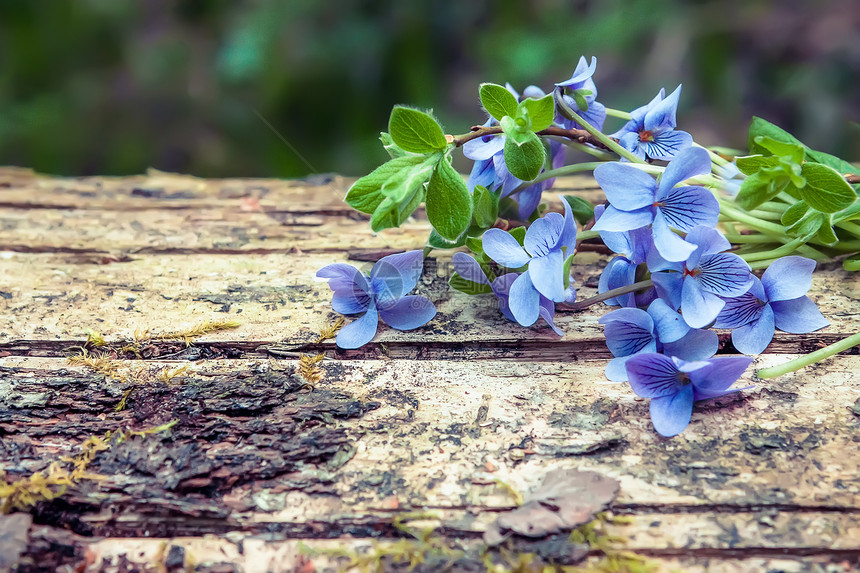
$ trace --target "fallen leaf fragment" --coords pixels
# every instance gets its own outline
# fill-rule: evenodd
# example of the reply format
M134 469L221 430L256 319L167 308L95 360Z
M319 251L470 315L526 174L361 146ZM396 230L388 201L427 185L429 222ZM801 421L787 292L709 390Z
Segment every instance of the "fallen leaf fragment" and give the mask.
M542 484L528 496L520 507L500 515L496 521L484 534L484 541L489 545L498 545L511 534L535 538L565 530L570 530L594 519L595 515L606 508L616 498L620 485L618 481L595 472L572 469L556 469L547 474Z

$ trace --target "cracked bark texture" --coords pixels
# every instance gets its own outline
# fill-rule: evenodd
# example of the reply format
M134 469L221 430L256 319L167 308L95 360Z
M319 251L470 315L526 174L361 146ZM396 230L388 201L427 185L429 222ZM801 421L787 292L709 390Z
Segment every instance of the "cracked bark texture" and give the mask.
M738 383L755 389L696 406L690 428L672 441L658 437L649 423L648 404L602 376L608 354L597 322L603 308L558 315L562 338L541 325L526 330L502 319L492 301L447 290L450 256L437 252L428 260L417 290L437 302L440 314L425 328L401 333L382 326L374 342L359 350L341 351L317 334L333 317L327 285L313 280L315 269L338 260L364 266L386 254L421 247L430 227L421 213L401 229L371 234L367 221L340 202L351 181L337 176L317 176L306 181L208 180L156 172L132 178L46 178L21 169L1 169L0 174L0 469L12 483L80 454L86 439L112 432L115 439L91 458L86 475L59 497L0 517L0 548L18 552L15 570L158 571L302 571L335 569L339 561L323 556L308 558L303 548L361 548L403 536L394 520L416 510L452 547L475 548L501 511L513 508L513 500L500 481L523 493L533 490L551 469L593 470L622 483L611 510L631 518L628 525L609 524L609 532L627 539L626 548L652 558L667 571L841 571L860 566L860 360L855 351L773 381L754 381L748 372ZM775 365L856 330L858 281L836 265L826 266L815 274L811 295L833 325L821 332L798 336L779 333L755 366ZM145 328L155 334L220 319L237 320L242 326L185 341L152 339L133 352L121 347ZM108 376L66 361L85 342L87 328L104 334L117 374ZM594 294L605 255L578 254L574 271L581 298ZM312 389L299 374L297 356L323 352L322 379ZM599 192L588 178L559 179L555 188L597 201ZM167 432L129 434L176 421ZM721 354L734 352L727 337L721 336ZM159 374L182 367L187 368L169 381ZM125 410L114 411L125 395Z

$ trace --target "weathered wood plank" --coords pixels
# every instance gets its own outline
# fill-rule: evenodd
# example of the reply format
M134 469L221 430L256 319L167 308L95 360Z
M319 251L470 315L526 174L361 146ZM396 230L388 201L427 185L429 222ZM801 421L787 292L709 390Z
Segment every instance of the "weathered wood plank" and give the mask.
M205 343L232 342L237 354L256 353L265 344L281 341L293 346L316 342L319 330L335 316L330 310L330 292L325 282L316 281L313 274L325 264L347 260L343 255L246 255L231 257L208 255L147 255L125 263L77 264L60 255L8 253L0 259L0 352L58 356L92 329L114 338L131 338L136 330L167 331L214 318L231 318L243 323L237 330L209 335L200 340ZM392 357L505 357L547 360L575 357L608 357L598 319L608 310L603 304L578 313L558 312L556 322L566 335L557 337L542 320L529 330L506 320L499 312L493 295L470 297L447 287L446 280L452 271L441 254L439 259L427 263L418 290L436 302L439 314L429 325L411 332L398 332L381 325L374 343L364 349L343 354L349 357L377 357L387 350ZM848 301L860 299L860 285L840 270L815 274L811 296L832 323L827 329L808 335L777 334L769 352L810 351L854 331L856 315ZM583 253L574 267L580 298L594 296L603 258L593 253ZM309 347L334 351L333 342Z

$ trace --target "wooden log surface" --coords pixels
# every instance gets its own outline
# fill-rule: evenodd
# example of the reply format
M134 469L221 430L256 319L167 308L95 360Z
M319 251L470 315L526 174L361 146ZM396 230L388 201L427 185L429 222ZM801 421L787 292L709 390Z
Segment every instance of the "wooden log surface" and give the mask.
M775 380L754 380L751 370L737 383L754 389L696 406L691 425L675 439L659 438L650 424L647 403L602 376L608 354L597 321L606 308L556 314L561 338L542 323L527 330L505 320L488 297L471 297L447 290L450 255L432 253L417 290L435 300L440 313L428 326L407 333L381 327L374 341L361 350L341 351L318 333L333 321L328 286L312 278L317 268L338 260L367 265L384 254L422 247L429 227L420 213L401 229L372 234L368 222L340 202L350 180L320 175L305 181L207 180L155 172L135 178L45 178L22 169L1 169L0 188L0 468L6 483L31 484L37 500L0 517L0 571L10 567L2 555L15 553L19 570L333 571L346 564L323 549L366 551L407 539L397 520L416 513L438 543L476 552L490 523L515 504L511 491L529 493L554 468L593 470L622 484L610 511L629 520L605 523L606 531L661 571L851 571L860 563L860 361L855 351ZM775 365L856 331L859 290L855 276L831 264L816 272L811 293L832 326L807 336L779 333L755 366ZM578 255L574 272L581 297L594 294L605 255L586 251ZM216 320L237 321L240 326L186 339L168 334ZM555 188L596 200L600 195L588 178L566 178ZM299 354L324 354L313 386L302 375ZM101 333L108 346L88 348L90 365L66 359L80 354L89 333ZM71 482L44 486L54 499L40 499L33 476ZM453 570L482 570L480 562L459 561ZM594 550L585 562L599 572L601 554ZM735 352L723 333L720 353Z

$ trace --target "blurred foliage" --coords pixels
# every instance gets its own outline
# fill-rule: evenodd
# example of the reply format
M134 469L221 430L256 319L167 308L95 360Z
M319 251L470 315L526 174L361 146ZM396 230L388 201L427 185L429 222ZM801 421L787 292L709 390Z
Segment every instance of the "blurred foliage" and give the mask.
M433 107L450 131L460 133L484 119L476 100L480 81L510 82L520 89L533 82L545 89L568 77L580 54L598 56L597 82L602 103L625 110L645 103L661 88L685 84L678 123L701 143L743 146L749 117L757 114L783 126L809 145L856 160L860 151L857 122L860 14L853 0L785 1L533 0L405 2L282 0L143 0L2 0L0 16L0 164L18 164L60 174L121 174L142 172L148 166L209 176L301 176L317 171L361 175L386 158L377 138L394 103ZM290 144L271 131L260 117L269 122Z

